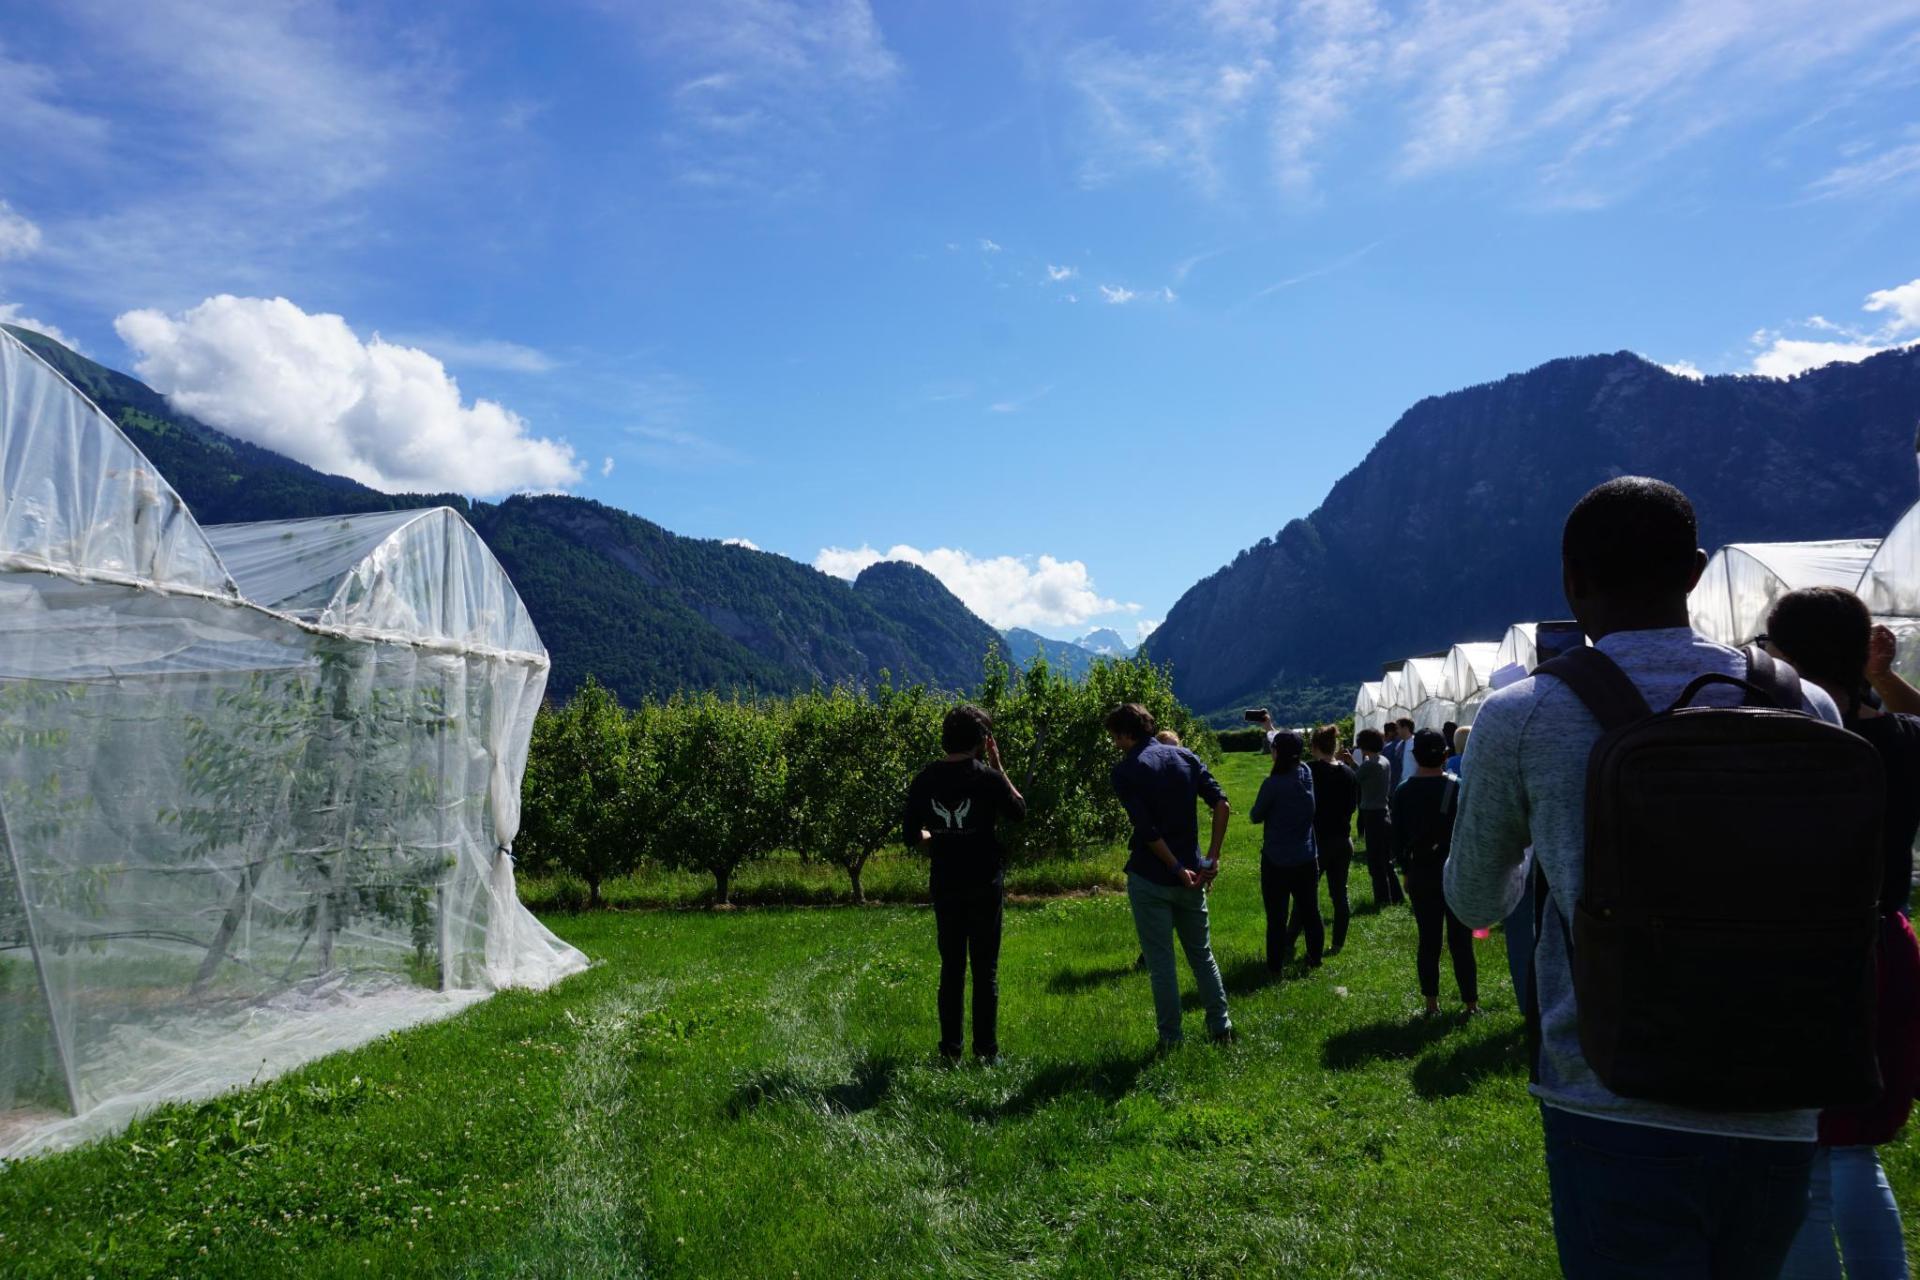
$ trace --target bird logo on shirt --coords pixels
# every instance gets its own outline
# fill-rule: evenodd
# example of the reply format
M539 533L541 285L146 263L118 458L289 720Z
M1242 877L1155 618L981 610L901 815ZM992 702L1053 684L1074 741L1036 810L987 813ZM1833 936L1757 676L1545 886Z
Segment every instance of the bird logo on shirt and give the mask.
M971 806L971 798L959 803L957 809L949 810L937 801L933 801L931 806L935 814L942 818L946 825L946 830L964 829L964 825Z

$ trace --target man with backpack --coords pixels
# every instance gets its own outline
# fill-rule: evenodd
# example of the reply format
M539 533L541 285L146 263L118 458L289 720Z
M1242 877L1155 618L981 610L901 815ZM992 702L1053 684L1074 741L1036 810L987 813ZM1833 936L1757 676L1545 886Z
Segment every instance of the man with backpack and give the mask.
M1563 588L1590 643L1490 697L1476 719L1444 886L1449 905L1468 926L1491 926L1531 893L1538 930L1528 995L1534 1095L1540 1100L1558 1254L1566 1276L1775 1277L1804 1215L1818 1108L1872 1096L1873 940L1878 889L1880 782L1870 746L1842 730L1832 698L1762 653L1724 648L1691 631L1686 598L1706 567L1692 505L1673 486L1626 476L1593 489L1572 508L1562 537ZM1520 872L1529 843L1535 854L1531 884Z

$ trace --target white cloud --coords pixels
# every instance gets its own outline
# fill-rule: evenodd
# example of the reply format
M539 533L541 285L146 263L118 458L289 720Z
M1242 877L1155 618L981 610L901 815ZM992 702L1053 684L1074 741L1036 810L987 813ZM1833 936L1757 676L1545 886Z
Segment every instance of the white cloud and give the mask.
M981 251L987 253L998 253L1002 251L1002 246L991 239L983 237L979 239L978 244Z
M1161 624L1161 620L1150 620L1142 619L1135 622L1136 637L1136 645L1146 640Z
M1139 296L1133 291L1122 286L1099 285L1098 287L1104 301L1113 305L1124 305Z
M528 374L546 373L557 367L557 362L548 354L532 347L509 341L493 339L469 339L441 334L403 334L394 334L392 342L426 349L444 361L459 366Z
M329 472L346 475L383 490L451 490L478 496L563 487L581 479L583 467L569 444L529 435L527 422L500 404L484 399L467 402L441 362L425 351L372 338L363 342L339 315L306 313L286 299L243 298L222 294L177 315L142 309L119 315L114 328L136 356L135 369L178 408L230 433Z
M44 335L77 352L86 352L79 342L52 323L24 314L22 303L0 303L0 323L30 330Z
M722 545L757 551L763 550L756 544L745 537L731 537L722 539Z
M1696 380L1702 380L1705 376L1702 370L1691 361L1680 360L1670 363L1655 362L1666 371L1680 377Z
M821 550L813 563L819 570L850 580L868 566L883 561L905 561L929 570L974 612L996 628L1079 625L1088 619L1128 607L1098 594L1086 565L1080 561L1060 561L1050 556L978 558L961 549L941 548L926 551L904 544L883 551L864 545L855 549L832 547Z
M38 251L41 246L42 238L39 226L13 209L7 201L0 199L0 261L27 257Z
M1856 362L1877 354L1886 348L1872 344L1791 339L1770 334L1770 342L1752 359L1751 372L1769 377L1788 378L1807 370L1838 362Z
M1048 281L1056 283L1066 281L1076 276L1078 270L1072 266L1055 266L1048 263L1046 270Z
M1809 184L1809 191L1817 198L1853 195L1907 179L1920 179L1920 140L1888 148L1866 159L1836 167Z
M1888 338L1911 332L1920 332L1920 277L1906 284L1870 293L1862 308L1869 313L1885 313L1889 316L1884 333Z
M615 464L614 459L610 456L605 456L600 467L600 476L605 477L610 476L614 469Z

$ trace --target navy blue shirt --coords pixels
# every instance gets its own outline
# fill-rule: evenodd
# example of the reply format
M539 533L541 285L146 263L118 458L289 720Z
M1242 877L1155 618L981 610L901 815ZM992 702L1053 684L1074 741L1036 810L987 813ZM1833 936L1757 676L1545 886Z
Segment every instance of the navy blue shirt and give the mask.
M1179 886L1180 880L1149 848L1155 839L1163 839L1181 867L1198 871L1200 856L1196 799L1204 801L1210 808L1225 800L1225 793L1204 765L1190 750L1151 740L1127 752L1111 771L1111 782L1133 825L1127 870L1161 885Z
M1404 766L1404 753L1410 744L1406 738L1396 738L1395 740L1385 743L1381 754L1388 762L1390 770L1390 792L1396 791L1403 780Z
M1298 764L1292 768L1272 772L1263 782L1249 817L1252 823L1263 825L1262 860L1278 867L1296 867L1316 864L1317 848L1314 830L1315 796L1310 771L1306 765Z

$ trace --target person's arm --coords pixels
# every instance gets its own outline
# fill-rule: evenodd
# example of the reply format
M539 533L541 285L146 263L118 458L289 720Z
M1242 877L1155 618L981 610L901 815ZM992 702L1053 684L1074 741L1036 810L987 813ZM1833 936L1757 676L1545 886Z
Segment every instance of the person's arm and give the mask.
M1390 797L1389 807L1391 839L1394 861L1404 867L1412 844L1411 816L1407 811L1407 804L1396 790Z
M1455 915L1471 928L1489 927L1510 913L1525 895L1524 857L1530 841L1530 820L1521 761L1522 730L1533 703L1524 699L1504 699L1497 696L1483 707L1469 742L1473 765L1458 794L1450 852L1444 867L1444 894Z
M903 817L903 842L909 850L918 848L932 839L927 824L930 816L927 809L926 788L921 777L917 776L910 785Z
M1881 700L1884 709L1889 712L1920 715L1920 691L1892 669L1897 647L1894 632L1882 625L1876 625L1871 633L1867 669L1868 681Z
M1208 851L1206 857L1211 869L1200 879L1209 882L1219 873L1225 834L1230 820L1231 808L1224 790L1198 756L1187 750L1186 755L1199 797L1208 804L1212 818Z
M1248 821L1252 824L1259 825L1264 824L1271 807L1275 785L1273 775L1269 775L1261 784L1252 807L1248 815Z
M1004 768L996 741L990 734L987 740L987 762L1005 788L998 804L1002 815L1016 821L1024 820L1027 814L1027 805L1021 793Z

